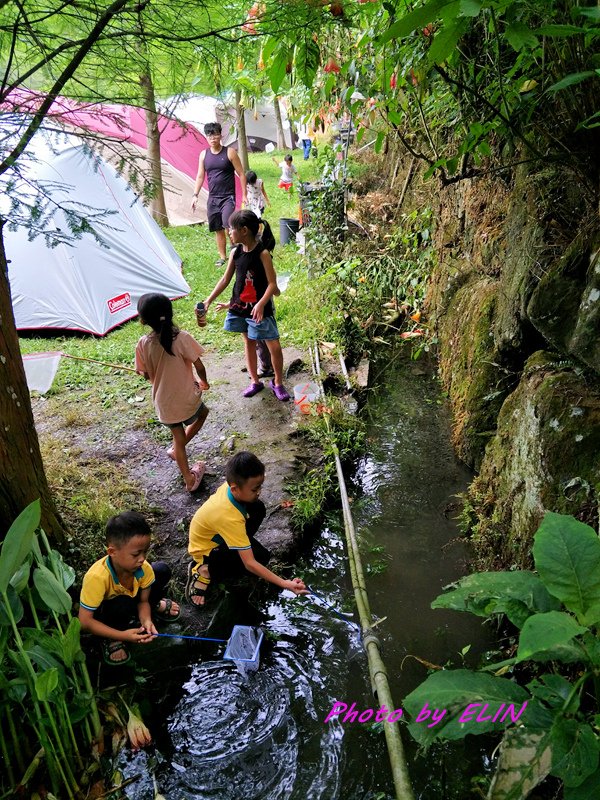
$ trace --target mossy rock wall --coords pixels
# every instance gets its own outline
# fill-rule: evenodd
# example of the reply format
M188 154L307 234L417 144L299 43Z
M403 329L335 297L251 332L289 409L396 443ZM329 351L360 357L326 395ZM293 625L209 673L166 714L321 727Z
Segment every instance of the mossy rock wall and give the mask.
M468 491L468 501L474 515L475 541L485 564L505 567L531 565L531 535L537 528L546 510L572 515L596 527L598 523L598 505L600 501L600 389L592 390L583 377L572 369L561 369L561 361L554 355L540 350L527 361L519 386L505 401L499 414L497 434L488 446L481 470Z
M484 179L441 191L436 238L439 265L432 279L427 308L440 342L440 372L454 415L453 439L458 456L480 472L469 493L473 526L488 565L505 566L528 561L532 537L545 510L577 514L594 524L596 485L600 481L588 442L598 444L598 393L600 389L600 258L600 232L593 197L578 177L555 166L534 172L522 165L507 181ZM582 417L568 418L571 408L585 409ZM585 430L577 428L586 419Z
M498 287L496 282L484 277L472 280L460 287L453 296L445 314L439 321L441 375L444 386L452 399L455 410L453 417L453 444L460 458L467 463L479 466L487 442L494 432L501 397L496 388L497 372L495 364L497 359L491 330Z

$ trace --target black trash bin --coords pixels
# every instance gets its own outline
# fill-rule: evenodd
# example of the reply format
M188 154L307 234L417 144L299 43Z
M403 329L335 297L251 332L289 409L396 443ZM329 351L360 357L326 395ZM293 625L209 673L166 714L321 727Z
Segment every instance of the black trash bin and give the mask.
M283 246L292 242L295 242L297 233L298 233L300 226L299 220L291 218L280 218L280 244Z

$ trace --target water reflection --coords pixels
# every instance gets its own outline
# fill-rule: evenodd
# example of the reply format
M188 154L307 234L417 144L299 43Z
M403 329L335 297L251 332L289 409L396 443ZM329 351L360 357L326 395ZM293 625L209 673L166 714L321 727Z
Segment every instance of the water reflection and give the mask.
M259 602L257 609L236 595L229 597L213 635L229 635L233 624L261 624L265 634L258 671L249 673L221 659L223 647L189 647L186 672L162 672L150 690L156 697L152 729L157 742L156 752L123 755L124 776L143 773L142 779L126 789L134 800L153 799L152 772L166 800L381 800L394 796L382 731L372 724L343 724L338 717L325 725L324 718L337 700L365 709L377 706L371 695L365 657L351 627L311 599L280 597ZM438 394L432 378L407 372L388 376L389 388L373 403L369 450L359 465L351 493L360 498L353 507L366 560L372 560L373 551L383 546L386 569L367 578L373 613L389 617L380 630L396 708L427 672L410 654L443 663L466 643L483 639L478 622L464 615L430 611L429 604L445 584L461 574L464 554L460 547L447 546L457 535L455 523L445 511L454 494L464 488L469 476L453 459L448 440L448 423L436 402L425 402ZM477 744L458 742L452 749L438 748L421 759L409 745L410 768L419 800L463 800L468 794L469 774L488 770ZM338 517L331 519L298 572L330 605L342 610L354 610L347 574L342 525Z

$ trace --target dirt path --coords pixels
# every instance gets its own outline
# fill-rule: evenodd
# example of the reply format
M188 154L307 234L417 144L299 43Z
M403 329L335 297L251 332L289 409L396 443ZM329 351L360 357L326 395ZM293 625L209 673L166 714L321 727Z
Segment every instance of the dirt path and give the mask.
M80 463L109 462L144 494L147 506L157 510L154 525L154 553L172 566L177 587L183 593L188 562L187 545L189 523L196 510L223 481L226 461L238 450L252 450L266 464L266 477L262 497L267 507L267 517L257 538L279 559L288 560L295 550L298 537L290 526L290 510L281 508L281 501L286 498L285 483L304 469L310 459L305 441L296 435L300 415L293 401L283 403L276 400L265 379L265 390L252 398L243 398L242 393L249 380L243 368L243 354L238 352L221 356L207 351L205 360L211 388L203 397L210 411L202 432L187 446L190 463L197 460L207 461L207 471L199 490L192 495L186 492L177 466L166 454L167 445L156 442L166 437L156 435L142 420L151 414L150 389L147 385L127 412L135 421L133 425L114 425L120 411L96 416L90 406L85 427L68 425L60 412L67 404L67 399L52 416L43 397L33 401L36 424L40 438L48 436L59 440L67 457ZM285 383L291 395L293 385L309 378L305 362L306 354L294 348L284 348L285 369L292 367Z

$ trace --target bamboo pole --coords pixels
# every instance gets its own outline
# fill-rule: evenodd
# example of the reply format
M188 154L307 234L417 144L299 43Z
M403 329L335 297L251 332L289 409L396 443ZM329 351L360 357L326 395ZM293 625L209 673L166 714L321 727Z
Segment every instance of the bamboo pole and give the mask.
M111 363L105 362L98 360L90 358L72 355L61 351L61 355L71 359L85 361L95 363L112 368L133 372L137 374L137 371L133 368Z
M379 640L373 631L372 618L359 548L349 502L338 447L332 439L331 443L334 456L341 497L350 571L361 627L363 644L367 657L372 688L379 702L391 712L396 708L390 690L385 664L381 656ZM396 800L415 800L410 780L404 748L397 722L390 722L386 720L383 725L394 784ZM309 351L316 381L323 396L323 386L319 376L320 370L318 346L315 342L314 349L314 360L310 346ZM328 433L331 433L329 414L324 414Z

